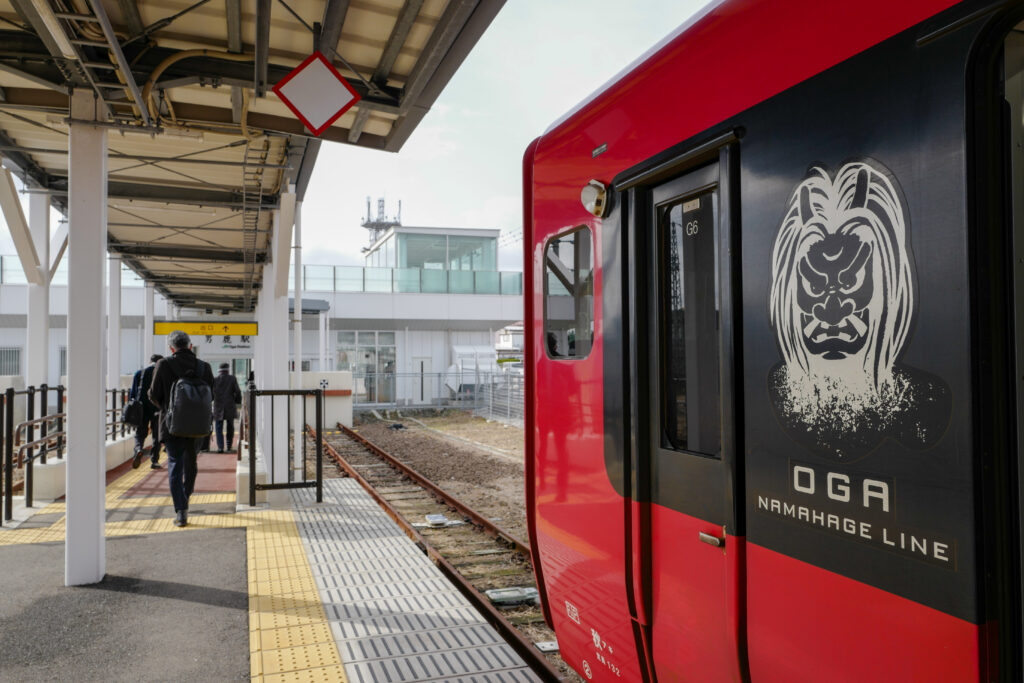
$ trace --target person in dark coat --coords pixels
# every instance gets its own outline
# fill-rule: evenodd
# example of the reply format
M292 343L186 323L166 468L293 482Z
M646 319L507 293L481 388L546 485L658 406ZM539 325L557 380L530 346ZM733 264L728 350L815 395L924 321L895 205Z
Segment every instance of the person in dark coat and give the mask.
M153 354L150 359L150 365L137 371L134 375L130 398L139 400L143 407L143 419L136 429L134 452L132 464L132 468L139 468L143 456L144 444L148 433L152 432L152 443L150 456L151 464L151 469L160 469L159 460L160 450L158 409L150 402L148 395L151 386L156 363L164 357L159 354Z
M218 453L225 453L224 426L226 422L226 442L228 451L233 451L234 435L234 422L238 413L236 405L241 402L241 392L237 380L234 375L229 372L229 363L221 363L219 367L219 373L214 380L213 391L213 417L215 421L215 428Z
M172 436L167 427L167 408L169 404L171 389L175 381L191 370L212 388L214 378L209 364L197 359L191 349L191 342L187 333L179 330L168 335L168 342L173 355L157 362L149 394L150 400L160 411L160 436L167 452L170 490L176 514L175 526L186 526L189 497L193 492L197 471L197 456L202 438Z

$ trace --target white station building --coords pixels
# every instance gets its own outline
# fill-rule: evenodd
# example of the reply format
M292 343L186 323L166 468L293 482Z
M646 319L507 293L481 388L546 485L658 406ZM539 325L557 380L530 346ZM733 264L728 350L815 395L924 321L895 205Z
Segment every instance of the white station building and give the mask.
M302 370L308 372L351 371L357 403L429 404L444 392L438 380L471 348L481 368L491 369L489 354L493 354L498 331L522 318L522 272L497 270L498 230L391 226L367 249L365 266L303 265ZM166 345L163 335L152 335L152 322L174 320L211 322L249 320L253 317L210 309L178 309L122 264L121 269L120 374L129 375L147 363L147 348L161 353ZM17 256L0 256L0 376L24 377L27 354L28 285ZM59 264L51 281L48 385L57 386L67 374L67 266ZM208 335L193 338L200 357L214 364L229 362L242 383L251 367L255 340L245 335ZM289 335L290 360L294 363L294 343ZM152 306L152 319L147 326L146 306Z

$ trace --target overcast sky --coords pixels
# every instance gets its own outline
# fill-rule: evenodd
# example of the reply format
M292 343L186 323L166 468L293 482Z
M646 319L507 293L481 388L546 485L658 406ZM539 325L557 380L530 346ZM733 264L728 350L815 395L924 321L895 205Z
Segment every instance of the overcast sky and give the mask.
M706 4L704 0L642 0L625 4L619 0L508 0L399 154L366 150L343 144L324 143L302 208L303 256L304 263L362 264L361 248L367 244L367 231L359 226L366 213L366 196L371 196L374 215L378 196L386 198L387 214L393 216L401 199L403 226L498 228L513 234L521 229L521 160L526 146L552 123ZM521 271L521 247L517 244L501 247L500 268ZM0 235L0 254L15 253L5 228Z

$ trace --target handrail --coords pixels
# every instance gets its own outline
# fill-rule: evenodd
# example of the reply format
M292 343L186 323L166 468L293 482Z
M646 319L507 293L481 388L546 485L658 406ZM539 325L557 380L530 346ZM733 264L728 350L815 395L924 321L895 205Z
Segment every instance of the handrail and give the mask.
M37 459L44 465L48 453L56 452L56 457L63 460L65 439L64 422L67 416L65 412L49 413L49 391L56 391L58 407L64 405L64 386L51 387L43 384L38 387L31 386L19 391L9 388L0 395L0 404L3 408L3 414L0 420L0 453L3 457L3 466L0 470L3 496L3 520L10 520L13 515L14 471L16 454L18 470L25 467L24 489L26 506L32 507L32 490L34 463ZM14 424L14 404L16 396L26 396L26 420ZM36 418L36 398L38 394L40 416ZM37 426L40 431L40 438L36 438Z
M14 470L25 469L24 488L26 507L32 507L33 500L32 481L35 461L45 465L49 453L63 460L66 440L65 421L68 416L62 409L66 399L65 386L50 387L45 384L38 387L30 386L23 390L8 389L0 393L0 458L2 462L0 469L0 489L2 493L3 509L0 524L13 518ZM128 400L128 389L117 388L104 390L103 395L105 422L104 433L112 440L127 434L130 428L121 417ZM18 423L14 421L15 398L25 396L26 419ZM49 413L49 391L56 391L58 412ZM39 414L37 418L37 395Z
M35 440L21 445L17 451L17 467L25 469L24 487L25 503L26 507L33 507L34 462L38 459L45 464L45 455L50 448L51 443L60 443L65 435L61 432L47 435ZM38 446L42 446L37 454L30 452ZM30 451L26 458L24 454L26 450ZM63 454L59 454L58 458L63 458Z
M23 460L22 455L25 450L47 443L57 441L58 434L53 434L22 444L17 451L18 467L22 467L28 460ZM32 455L32 459L40 457L41 453Z
M67 413L55 413L31 420L27 420L18 424L16 428L20 430L23 428L33 425L51 421L58 421L67 417Z
M120 428L120 435L124 436L127 431L128 425L120 418L127 403L129 390L120 388L104 389L104 395L110 394L110 406L105 408L104 412L107 417L105 423L105 427L111 440L116 440ZM118 407L118 400L120 397L120 407ZM105 398L104 405L107 402Z

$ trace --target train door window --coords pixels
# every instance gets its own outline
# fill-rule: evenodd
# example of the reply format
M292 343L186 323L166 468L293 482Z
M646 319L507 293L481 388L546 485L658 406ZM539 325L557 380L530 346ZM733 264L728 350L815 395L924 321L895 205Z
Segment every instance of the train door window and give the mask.
M657 208L662 309L661 354L663 361L663 432L670 448L718 456L721 450L721 412L720 391L717 191L709 190L702 193L673 199Z
M545 346L547 354L551 359L580 359L588 356L592 347L594 334L593 295L594 259L591 232L585 228L579 228L549 240L544 253L544 324Z

